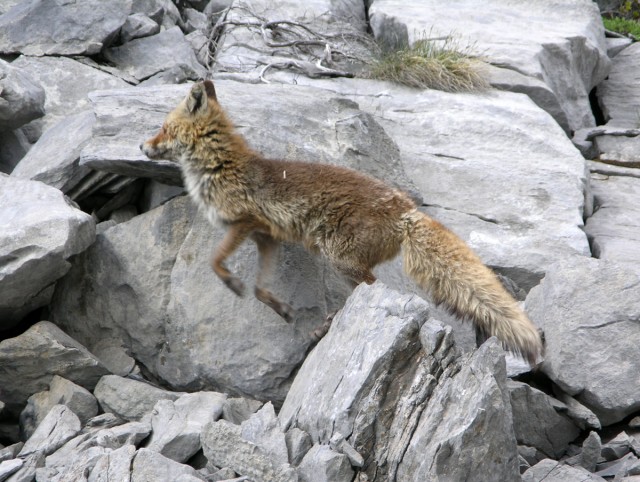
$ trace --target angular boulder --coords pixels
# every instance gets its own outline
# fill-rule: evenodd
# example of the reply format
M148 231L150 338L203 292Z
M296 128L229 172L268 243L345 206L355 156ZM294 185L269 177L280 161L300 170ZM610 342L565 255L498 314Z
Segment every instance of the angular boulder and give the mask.
M554 407L554 403L560 405L559 401L554 401L544 393L524 383L509 380L507 386L509 390L516 438L519 444L535 448L549 457L558 459L564 454L568 446L580 433L578 427L567 417L557 412Z
M92 391L98 381L107 371L98 360L81 345L50 322L43 321L34 325L18 337L6 339L0 342L0 365L4 368L0 373L0 398L13 410L23 407L30 396L48 388L54 376L58 375Z
M83 251L95 240L95 224L91 216L79 210L58 190L39 182L9 177L0 173L0 309L1 329L9 328L29 312L49 302L55 282L70 269L69 258Z
M377 283L371 286L360 285L335 318L328 333L312 351L299 371L278 416L284 428L297 427L309 432L313 440L328 443L335 432L351 435L346 439L364 458L363 470L371 480L425 480L437 476L447 480L465 480L475 477L485 480L512 480L518 474L516 444L513 429L503 353L495 340L486 344L471 357L460 357L454 344L451 330L434 321L428 321L430 308L426 302L415 296L401 295Z
M637 411L640 407L640 373L635 362L640 331L638 316L640 308L640 274L621 263L577 256L555 264L548 272L541 284L530 292L526 302L527 310L532 320L544 330L546 343L545 360L540 369L565 391L594 412L604 426L612 424Z

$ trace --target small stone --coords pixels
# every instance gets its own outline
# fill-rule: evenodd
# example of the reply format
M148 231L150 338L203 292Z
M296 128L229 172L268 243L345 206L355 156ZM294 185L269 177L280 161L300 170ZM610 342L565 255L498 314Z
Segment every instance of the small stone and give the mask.
M313 445L311 437L308 433L296 427L292 427L285 435L285 439L287 446L289 462L295 467L299 465L303 458Z
M19 454L20 457L25 457L36 452L40 452L46 455L53 453L65 443L76 435L81 429L80 421L70 408L64 405L55 405L49 412L42 422L37 428L31 437L27 440Z
M608 442L602 445L601 455L608 461L612 461L620 459L631 451L631 437L625 432L621 432L614 438Z
M303 459L298 468L299 478L300 482L349 482L353 480L354 473L347 457L332 450L329 446L316 444L309 451Z
M588 436L584 441L582 445L582 451L580 455L579 464L590 472L595 472L597 463L600 460L602 448L601 440L597 432L591 431Z

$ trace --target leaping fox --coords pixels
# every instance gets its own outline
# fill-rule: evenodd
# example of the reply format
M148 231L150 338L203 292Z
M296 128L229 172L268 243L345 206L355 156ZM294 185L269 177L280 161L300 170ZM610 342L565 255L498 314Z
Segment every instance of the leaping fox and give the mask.
M539 332L496 277L462 240L438 222L419 211L408 195L360 172L338 166L268 159L250 149L218 103L213 82L207 81L194 85L184 100L168 115L159 133L142 144L141 148L149 158L179 161L189 194L200 208L227 228L226 236L213 253L212 268L217 275L236 295L243 296L244 284L225 267L224 261L249 237L255 242L259 253L259 267L254 295L288 321L293 318L294 310L262 286L272 267L278 242L300 242L309 250L323 255L355 285L364 282L371 284L376 280L371 270L378 264L396 257L402 251L405 271L438 303L444 305L461 318L472 320L477 333L482 337L497 336L506 348L520 355L533 365L542 351L542 342Z

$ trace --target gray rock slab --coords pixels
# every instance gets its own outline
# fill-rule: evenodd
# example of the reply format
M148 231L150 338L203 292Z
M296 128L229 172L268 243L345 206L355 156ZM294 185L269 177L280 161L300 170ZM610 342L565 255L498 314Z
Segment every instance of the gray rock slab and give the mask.
M131 0L116 0L108 2L97 0L90 0L79 2L60 2L52 0L28 0L18 4L0 17L0 54L22 54L38 56L49 55L93 55L98 53L114 39L131 10Z
M160 72L176 67L185 72L187 78L195 80L205 77L206 72L202 65L198 62L191 47L179 27L174 27L152 36L133 40L123 45L106 49L104 53L106 59L113 63L117 68L141 81L146 79Z
M0 342L0 363L4 369L0 372L0 397L7 405L7 409L22 408L32 394L42 391L48 388L54 375L58 375L92 391L98 381L107 371L102 364L81 345L50 322L43 321L34 325L18 337L6 339Z
M595 209L593 215L586 220L585 231L591 241L594 257L629 264L640 265L640 207L637 202L640 195L640 179L631 177L623 176L592 174L591 181Z
M97 185L104 180L106 173L100 178L94 175L93 171L87 167L79 165L79 158L82 150L92 137L92 128L96 118L91 111L86 111L63 119L50 129L46 131L12 171L11 175L18 178L36 180L56 188L75 200L79 192L85 195L90 193L93 185Z
M277 482L294 482L298 480L296 472L288 464L282 465L274 461L259 447L253 443L242 439L242 428L232 424L223 419L209 424L204 428L201 439L204 454L210 463L218 467L228 467L240 475L265 480Z
M70 408L64 405L54 405L42 422L31 436L26 442L19 454L22 458L37 452L41 452L48 455L54 452L77 434L81 429L81 425L80 421Z
M620 127L638 127L639 120L638 105L640 105L640 68L639 64L640 54L640 44L634 43L620 52L613 60L610 74L607 79L598 85L598 95L600 106L607 121L607 124Z
M130 444L122 447L111 452L104 454L101 458L97 460L88 478L88 482L114 482L129 481L130 479L132 461L136 453L136 447Z
M183 482L192 482L205 481L204 477L200 476L193 468L187 465L176 462L148 449L143 448L138 450L133 460L131 467L131 482L149 482L161 480L171 480Z
M179 398L181 394L157 388L147 383L112 375L106 375L100 379L95 388L94 393L102 409L106 412L112 413L126 420L135 421L141 420L146 414L150 413L158 400L166 399L175 400Z
M36 141L46 130L52 127L66 117L77 114L90 108L88 93L94 90L111 89L121 89L129 86L129 84L114 76L73 59L64 57L39 57L21 56L14 61L12 65L30 75L43 87L46 94L44 117L31 122L25 128L32 143Z
M315 444L305 456L297 469L300 482L348 482L353 480L354 472L346 456L334 451L327 445L323 445Z
M8 328L28 312L48 303L55 281L64 275L70 267L69 258L83 251L93 242L95 234L95 223L91 217L78 209L58 190L36 181L24 180L0 174L0 316L3 328Z
M35 78L16 66L0 59L0 130L15 130L32 120L43 116L45 112L45 91Z
M620 263L583 257L574 257L559 263L549 270L541 285L533 289L527 298L526 305L530 318L544 330L546 343L545 360L540 369L565 391L594 412L604 427L620 420L640 409L640 373L637 369L634 355L640 335L640 326L637 321L640 297L639 274Z
M581 467L574 467L566 465L551 459L545 459L540 462L526 471L522 477L522 482L538 482L543 480L546 482L604 482L605 479L589 472L585 469Z
M398 46L403 44L412 44L423 36L435 38L453 35L460 46L493 64L513 70L536 79L542 79L553 91L561 105L572 130L595 124L588 99L589 91L607 76L610 66L600 13L595 3L581 0L563 0L551 3L540 1L525 3L509 0L493 0L489 1L467 0L453 4L434 0L411 4L397 0L374 0L369 10L370 23L375 37L384 44Z
M359 286L335 318L328 333L312 351L299 371L279 415L283 428L298 427L308 432L315 441L328 443L335 432L350 434L347 440L364 458L363 470L373 480L427 480L435 475L452 480L465 480L471 472L488 480L510 480L518 473L516 443L513 433L503 354L495 341L484 345L472 358L462 362L454 345L451 330L434 321L425 322L429 315L429 305L419 298L393 292L380 283ZM374 435L383 433L388 436L380 438Z
M153 450L177 462L184 463L190 458L201 448L200 435L204 426L209 423L217 420L221 417L224 404L227 398L225 394L213 392L199 392L191 394L186 394L174 401L170 400L161 400L156 403L152 412L151 421L153 432L146 446L149 450Z
M568 446L580 433L578 427L567 417L560 414L555 410L549 397L544 393L524 383L509 380L507 384L510 394L514 428L518 443L538 449L547 456L557 459L564 454Z
M97 415L98 411L98 405L94 396L86 389L68 380L57 375L54 375L49 385L49 391L39 392L29 397L27 405L20 415L21 430L27 439L35 430L46 416L53 406L60 404L69 407L78 417L83 427L88 420Z

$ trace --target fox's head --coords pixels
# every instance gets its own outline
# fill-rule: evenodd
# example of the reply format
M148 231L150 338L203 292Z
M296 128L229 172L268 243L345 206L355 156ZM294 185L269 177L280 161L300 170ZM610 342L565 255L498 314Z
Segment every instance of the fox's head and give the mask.
M151 159L160 159L178 161L185 156L193 156L201 146L203 138L210 134L215 125L225 126L229 123L218 105L214 84L208 80L193 85L189 93L174 110L168 114L160 130L157 134L140 145L141 150Z

